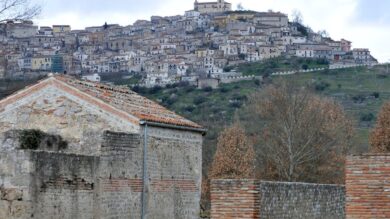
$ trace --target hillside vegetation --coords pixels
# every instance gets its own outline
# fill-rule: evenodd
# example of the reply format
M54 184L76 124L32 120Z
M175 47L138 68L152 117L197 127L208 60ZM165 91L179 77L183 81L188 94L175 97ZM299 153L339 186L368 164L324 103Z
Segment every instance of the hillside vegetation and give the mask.
M204 155L203 164L206 172L215 152L216 140L219 133L223 128L232 123L234 115L237 114L246 127L249 136L253 136L257 129L256 127L261 121L256 120L253 115L249 115L246 106L247 96L266 85L263 83L270 83L278 77L273 77L261 82L256 80L252 81L246 81L228 84L223 84L217 89L206 88L202 89L198 89L182 84L173 85L166 88L155 87L148 89L135 87L134 90L156 101L179 114L196 122L207 128L208 132L205 138L203 154ZM377 114L381 106L385 101L390 99L390 75L387 71L386 66L378 66L374 67L364 67L323 71L319 72L305 73L288 76L283 76L290 80L293 80L302 85L310 86L316 93L332 97L341 102L347 112L354 120L356 131L354 147L351 149L351 153L358 153L368 151L368 137L370 129L374 126ZM242 72L249 75L250 70Z
M238 66L237 69L238 71L243 73L243 75L268 75L277 72L282 72L296 70L304 70L316 68L325 68L329 66L329 62L325 59L313 59L293 57L289 58L283 57L278 57L259 62L247 63L243 65Z

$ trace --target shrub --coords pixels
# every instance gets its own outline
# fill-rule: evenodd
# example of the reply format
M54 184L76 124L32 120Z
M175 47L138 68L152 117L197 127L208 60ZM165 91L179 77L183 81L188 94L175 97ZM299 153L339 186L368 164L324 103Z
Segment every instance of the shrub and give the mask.
M253 178L254 174L255 160L255 152L252 144L250 140L246 135L244 128L237 122L231 126L223 130L220 134L218 138L217 149L211 166L210 173L210 178L217 179L232 179Z
M188 86L190 87L187 87L183 90L187 93L189 93L195 90L196 89L192 86Z
M175 83L174 85L180 87L186 87L190 86L189 82L187 81L180 81L179 83Z
M223 68L224 72L231 72L229 71L233 70L234 67L232 66L227 66Z
M221 93L226 93L230 90L229 89L225 87L222 87L219 89Z
M239 101L234 101L230 103L229 106L233 108L240 108L242 105L243 104Z
M194 98L193 103L196 105L202 104L202 103L206 102L207 98L203 96L196 96L198 97Z
M165 104L163 105L169 106L173 105L177 100L177 98L171 98L173 97L166 99L166 101L162 102Z
M155 94L162 90L162 87L158 86L155 86L149 89L149 94Z
M317 59L316 62L316 64L321 65L328 65L329 63L329 61L327 59L323 58L319 59Z
M363 122L368 122L373 121L375 117L374 114L370 113L365 113L360 116L360 120Z
M320 83L316 83L315 86L315 90L318 91L323 91L329 87L330 87L330 84L327 82L321 81Z
M206 92L210 92L214 89L212 87L208 86L206 88L205 86L202 90Z
M193 112L195 110L195 106L191 105L187 106L186 105L183 109L184 111L192 113L190 112Z
M32 130L23 130L20 135L19 139L21 148L24 149L30 149L34 150L38 149L41 143L43 137L46 134L39 130L34 129Z
M386 74L378 74L375 76L379 79L384 79L388 77L388 75Z
M132 89L132 91L133 91L140 94L146 94L148 91L148 89L144 87L136 86L135 85Z
M356 103L363 103L365 101L366 97L364 95L360 94L358 95L356 95L352 97L352 100Z
M247 96L246 95L234 94L233 97L233 99L240 101L244 101L247 100Z
M370 95L372 96L377 99L378 99L380 95L379 92L374 92Z
M376 153L389 153L390 151L390 128L389 130L390 124L390 102L386 102L383 106L378 116L376 127L374 129L371 133L370 136L371 151L375 152Z

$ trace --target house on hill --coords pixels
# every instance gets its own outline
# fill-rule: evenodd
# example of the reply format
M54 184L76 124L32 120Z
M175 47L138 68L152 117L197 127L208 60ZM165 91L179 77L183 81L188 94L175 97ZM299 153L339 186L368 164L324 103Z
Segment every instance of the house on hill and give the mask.
M218 0L215 2L198 2L198 0L195 0L194 7L194 11L197 11L201 13L201 14L205 14L220 13L227 12L232 10L232 6L231 3L226 2L223 0Z
M198 218L201 184L202 136L204 132L202 127L127 89L109 86L97 83L78 80L67 76L53 75L0 101L0 218L48 218L141 218L142 214L146 218Z

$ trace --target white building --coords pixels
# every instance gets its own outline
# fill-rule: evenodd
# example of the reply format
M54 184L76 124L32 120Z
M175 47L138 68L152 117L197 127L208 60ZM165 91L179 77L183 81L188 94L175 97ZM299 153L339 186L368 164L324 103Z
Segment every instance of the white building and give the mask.
M93 75L88 75L82 76L82 79L85 80L95 82L99 82L101 81L101 77L97 74L91 74Z
M232 6L231 3L226 2L223 0L219 0L216 2L203 2L201 3L196 0L195 1L194 6L194 10L200 12L201 14L214 13L218 13L230 11L232 10Z

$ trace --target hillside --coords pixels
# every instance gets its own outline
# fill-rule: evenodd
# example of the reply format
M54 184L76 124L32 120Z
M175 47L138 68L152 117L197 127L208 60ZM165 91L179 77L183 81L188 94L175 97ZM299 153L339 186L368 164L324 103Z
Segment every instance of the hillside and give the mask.
M230 124L236 111L241 120L248 124L247 127L249 134L256 132L256 123L252 122L253 116L246 114L245 104L249 95L264 86L258 81L247 81L222 85L217 89L206 88L201 90L186 86L175 85L164 88L157 87L149 89L135 87L136 91L158 102L181 115L201 124L208 129L208 133L205 138L204 147L204 168L208 166L214 153L217 138L218 134L224 126ZM369 131L375 123L377 113L381 106L386 100L390 100L390 74L387 73L386 66L377 66L372 68L368 67L364 67L334 70L328 70L320 72L304 73L285 77L298 82L299 84L311 86L316 93L332 97L341 102L347 112L354 120L356 128L356 134L354 146L350 153L356 153L368 151L368 141ZM249 74L251 70L242 72L245 74ZM273 78L267 83L272 83Z
M245 106L249 95L265 85L259 81L255 80L221 85L218 89L205 88L201 90L184 84L171 85L166 88L156 87L150 89L135 87L135 91L158 102L181 115L202 125L209 130L205 137L203 155L203 163L206 171L214 153L218 134L225 126L231 123L236 112L245 125L248 133L251 137L258 129L258 120L253 119L253 115L248 114ZM374 125L378 111L384 102L390 100L390 74L387 70L387 66L377 66L372 68L364 67L323 71L284 76L301 84L311 86L316 93L332 97L341 102L348 113L355 121L356 130L355 143L350 153L358 153L367 151L369 131ZM276 69L288 70L291 65L295 66L310 65L323 65L314 60L310 61L296 59L292 60L273 59L265 62L252 64L238 67L245 75L251 75L255 71L258 76L266 71L272 72ZM36 80L30 81L0 81L0 96L4 97ZM139 78L129 78L124 80L119 76L110 78L106 77L103 79L112 79L112 83L121 84L131 84ZM278 77L273 77L265 82L271 83Z

